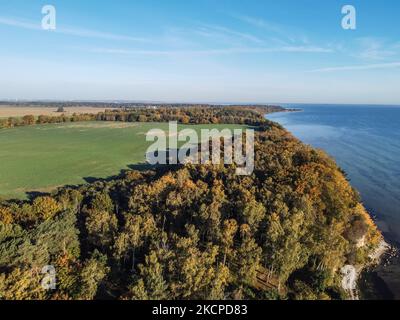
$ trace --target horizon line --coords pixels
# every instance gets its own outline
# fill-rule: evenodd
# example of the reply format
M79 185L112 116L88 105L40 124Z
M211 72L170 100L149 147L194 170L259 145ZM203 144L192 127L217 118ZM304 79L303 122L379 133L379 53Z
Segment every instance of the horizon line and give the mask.
M114 99L19 99L13 98L15 99L0 99L0 106L5 103L11 103L15 104L20 103L36 103L40 102L47 103L97 103L124 104L132 103L137 104L180 104L197 105L201 104L210 105L224 105L228 106L233 105L259 105L270 106L293 105L321 105L360 106L389 106L400 107L400 103L345 103L323 102L242 102L231 102L223 101L225 102L211 101L197 101L193 102L175 100L171 101L163 100L132 100L120 99L122 100Z

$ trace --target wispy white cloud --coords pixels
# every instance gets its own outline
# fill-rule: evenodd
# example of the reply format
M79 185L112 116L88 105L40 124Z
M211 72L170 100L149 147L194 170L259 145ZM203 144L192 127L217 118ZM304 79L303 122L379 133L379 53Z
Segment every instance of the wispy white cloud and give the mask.
M334 52L334 50L330 48L315 46L283 46L285 47L276 48L276 52L297 52L302 53L300 52L307 53L330 53Z
M267 29L272 32L277 33L284 33L283 27L279 25L256 17L252 17L243 15L232 15L233 17L242 21L249 24L259 28Z
M173 29L173 42L170 34L168 38L158 37L136 37L75 27L59 27L55 30L50 32L78 37L95 38L107 40L111 40L153 44L164 45L171 48L177 45L181 48L183 43L186 49L167 50L151 49L91 49L92 52L115 54L148 55L168 56L179 55L213 55L244 54L271 53L276 52L299 53L329 53L333 51L332 49L303 43L297 44L287 44L287 41L277 39L274 46L266 47L266 41L253 34L235 30L224 26L201 24L199 28L182 30L178 29ZM21 19L14 18L0 17L0 25L4 25L31 30L42 30L39 23L35 23ZM193 39L194 33L214 40L215 46L223 48L214 49L212 44L206 44L199 42L197 44ZM267 23L262 20L248 20L255 24L266 27ZM278 27L268 26L277 32ZM206 47L203 49L198 46L201 44ZM252 19L246 17L242 19Z
M96 53L116 54L125 55L143 55L166 56L189 55L218 55L241 54L249 54L272 53L328 53L332 52L330 49L310 46L285 46L281 47L269 48L245 47L214 49L194 50L137 50L105 48L99 48L85 49L85 51Z
M339 70L359 70L376 69L397 67L396 63L391 61L400 59L400 43L392 41L389 39L379 38L371 36L367 37L357 38L351 43L330 42L324 46L328 49L322 51L336 52L354 60L354 58L360 62L369 63L368 65L350 65L354 62L349 62L349 66L320 69L316 71L321 72L329 72ZM285 47L288 43L298 47L310 48L314 47L305 32L296 30L289 26L277 24L260 18L242 15L233 15L231 16L247 24L267 31L272 34L276 35L276 39L275 43ZM314 46L319 49L322 46Z
M398 53L398 49L395 44L390 44L383 40L372 37L366 37L362 38L356 39L356 43L361 47L359 52L355 56L364 60L384 60L397 54Z
M372 64L364 65L343 66L337 67L332 67L317 69L309 71L314 73L321 72L330 72L351 71L371 70L376 69L388 69L399 68L400 66L400 62L393 62L389 63Z
M108 40L119 40L123 41L144 42L152 42L151 39L147 38L139 37L135 37L111 33L101 32L86 29L76 28L61 28L56 30L56 32L68 35L76 36L80 37L97 38Z
M263 38L248 32L239 31L232 28L220 25L215 25L208 24L198 21L193 21L193 26L191 27L180 28L176 27L172 28L171 27L165 28L166 33L163 38L163 44L174 45L175 43L168 41L168 38L178 40L176 44L181 47L189 47L198 48L199 46L218 47L224 46L229 47L266 46L266 39ZM166 39L165 35L169 35Z
M250 25L254 27L260 28L282 38L280 41L288 41L292 43L300 42L304 44L308 44L308 38L303 34L299 34L299 32L294 32L293 30L289 30L287 26L268 21L260 18L237 14L233 14L232 17L240 21Z
M25 21L20 19L9 18L5 17L0 17L0 24L3 25L21 28L32 30L41 30L41 27L39 23L35 24L35 23L29 21Z
M101 32L93 30L81 28L67 27L58 27L57 29L51 32L67 35L81 37L92 38L96 38L108 40L130 41L137 42L151 42L151 40L147 38L139 37L135 37L105 32ZM10 18L4 17L0 17L0 25L4 25L9 26L31 30L42 30L40 23L33 23L33 22L20 19Z
M223 38L227 41L238 40L249 42L260 45L265 43L265 41L254 35L249 33L241 32L226 27L215 25L204 25L195 31L196 33L206 37L211 38L219 39Z

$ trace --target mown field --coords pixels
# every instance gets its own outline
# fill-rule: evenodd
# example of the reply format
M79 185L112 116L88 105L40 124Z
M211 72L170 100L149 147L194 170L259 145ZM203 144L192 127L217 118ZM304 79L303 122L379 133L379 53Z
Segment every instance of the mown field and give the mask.
M57 116L61 114L57 112L57 107L19 107L3 105L0 105L0 118L17 117L22 117L26 115L30 115L37 116L42 115L53 116ZM68 115L77 114L86 114L84 113L92 114L96 114L105 110L105 108L96 108L87 106L89 107L64 107L64 114Z
M117 174L131 165L145 162L145 153L148 147L153 142L146 142L145 135L151 129L158 128L168 131L168 123L131 123L109 122L81 122L79 123L52 124L13 128L0 130L0 197L4 199L16 198L21 199L26 198L28 192L50 192L59 186L81 184L86 182L88 178L106 178ZM180 129L187 127L194 128L199 132L203 128L240 128L240 125L207 125L185 126L181 125Z

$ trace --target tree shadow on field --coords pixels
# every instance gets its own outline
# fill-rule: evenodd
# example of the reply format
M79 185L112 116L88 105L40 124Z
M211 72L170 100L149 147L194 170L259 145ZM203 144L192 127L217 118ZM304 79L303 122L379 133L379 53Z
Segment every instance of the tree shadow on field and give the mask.
M38 197L42 197L52 195L48 192L31 191L27 192L26 193L26 197L27 195L28 200L32 201L36 198Z
M55 189L49 192L31 191L25 192L26 196L29 201L33 201L35 198L45 196L50 196L58 192L62 189L78 189L86 183L87 184L103 183L108 182L119 179L123 179L129 172L134 171L146 172L147 171L153 171L157 176L161 176L170 171L174 171L182 167L181 163L175 164L175 159L174 155L179 154L179 150L173 149L168 149L165 151L159 151L152 155L147 154L146 157L148 159L153 159L154 156L161 158L166 159L167 164L151 164L147 162L144 162L133 164L126 165L127 169L122 169L119 173L104 178L100 177L96 177L92 176L82 177L85 183L83 184L75 184L77 185L66 184Z
M140 171L145 171L154 170L157 166L158 165L153 165L146 163L141 163L137 164L133 164L126 166L130 169L128 170L121 170L121 173L124 173L131 170Z
M98 182L108 182L125 177L128 172L133 171L138 171L142 172L149 171L153 171L157 170L158 166L149 164L147 163L139 163L137 164L133 164L127 165L127 169L122 169L118 174L106 177L106 178L95 177L91 176L81 178L86 182L86 183L91 184Z
M169 148L165 150L159 150L154 152L150 152L146 154L146 158L151 162L144 162L133 164L125 166L129 169L122 169L118 174L104 178L95 177L91 176L87 177L82 177L84 181L89 184L93 184L97 182L109 182L118 179L122 179L131 171L141 171L139 172L153 171L157 176L161 176L168 172L175 171L181 168L185 164L180 162L179 156L184 150L186 159L197 160L198 155L197 152L199 147L198 145L194 145L189 147L173 149ZM162 163L157 162L161 161Z
M175 164L174 160L173 154L179 154L179 150L171 150L169 149L165 151L160 151L154 156L167 159L166 164L152 164L147 162L143 162L134 164L130 164L125 167L129 168L120 170L119 174L113 175L105 178L93 177L94 176L83 177L83 179L86 183L91 184L98 182L109 182L118 179L124 178L128 172L133 171L141 171L139 172L153 171L157 174L163 174L168 171L172 171L183 166L180 164ZM152 157L147 159L153 159Z

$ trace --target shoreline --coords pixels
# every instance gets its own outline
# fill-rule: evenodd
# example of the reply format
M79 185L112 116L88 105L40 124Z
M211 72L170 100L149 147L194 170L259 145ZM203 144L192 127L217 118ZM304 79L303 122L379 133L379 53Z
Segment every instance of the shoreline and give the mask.
M364 265L357 265L353 266L355 269L355 276L353 284L354 284L354 290L350 290L348 291L350 295L351 299L349 300L362 300L359 296L365 296L365 293L363 289L363 285L360 282L365 279L364 274L366 271L367 273L369 268L374 268L374 266L380 265L384 256L388 251L390 249L390 245L386 242L384 238L383 238L376 249L369 255L370 261ZM342 288L345 290L347 288Z
M370 211L366 210L374 221L382 235L382 240L376 249L370 255L371 261L363 266L356 266L355 290L351 291L351 297L357 300L361 297L369 296L369 298L374 300L380 297L386 298L389 296L393 299L400 299L400 257L394 253L399 246L398 242L393 239L384 229L380 227L379 221L376 221ZM305 110L299 109L284 108L287 109L282 113L295 112L302 112ZM265 114L265 118L271 121L275 122L275 121L267 118L269 114ZM291 133L289 129L284 128L289 132ZM374 291L371 295L369 291ZM270 113L271 115L278 112Z
M399 244L396 240L392 238L389 234L383 233L386 242L388 247L382 254L378 263L371 266L365 269L365 271L370 278L372 278L370 284L379 297L383 292L389 291L391 295L390 300L400 300L400 267Z

